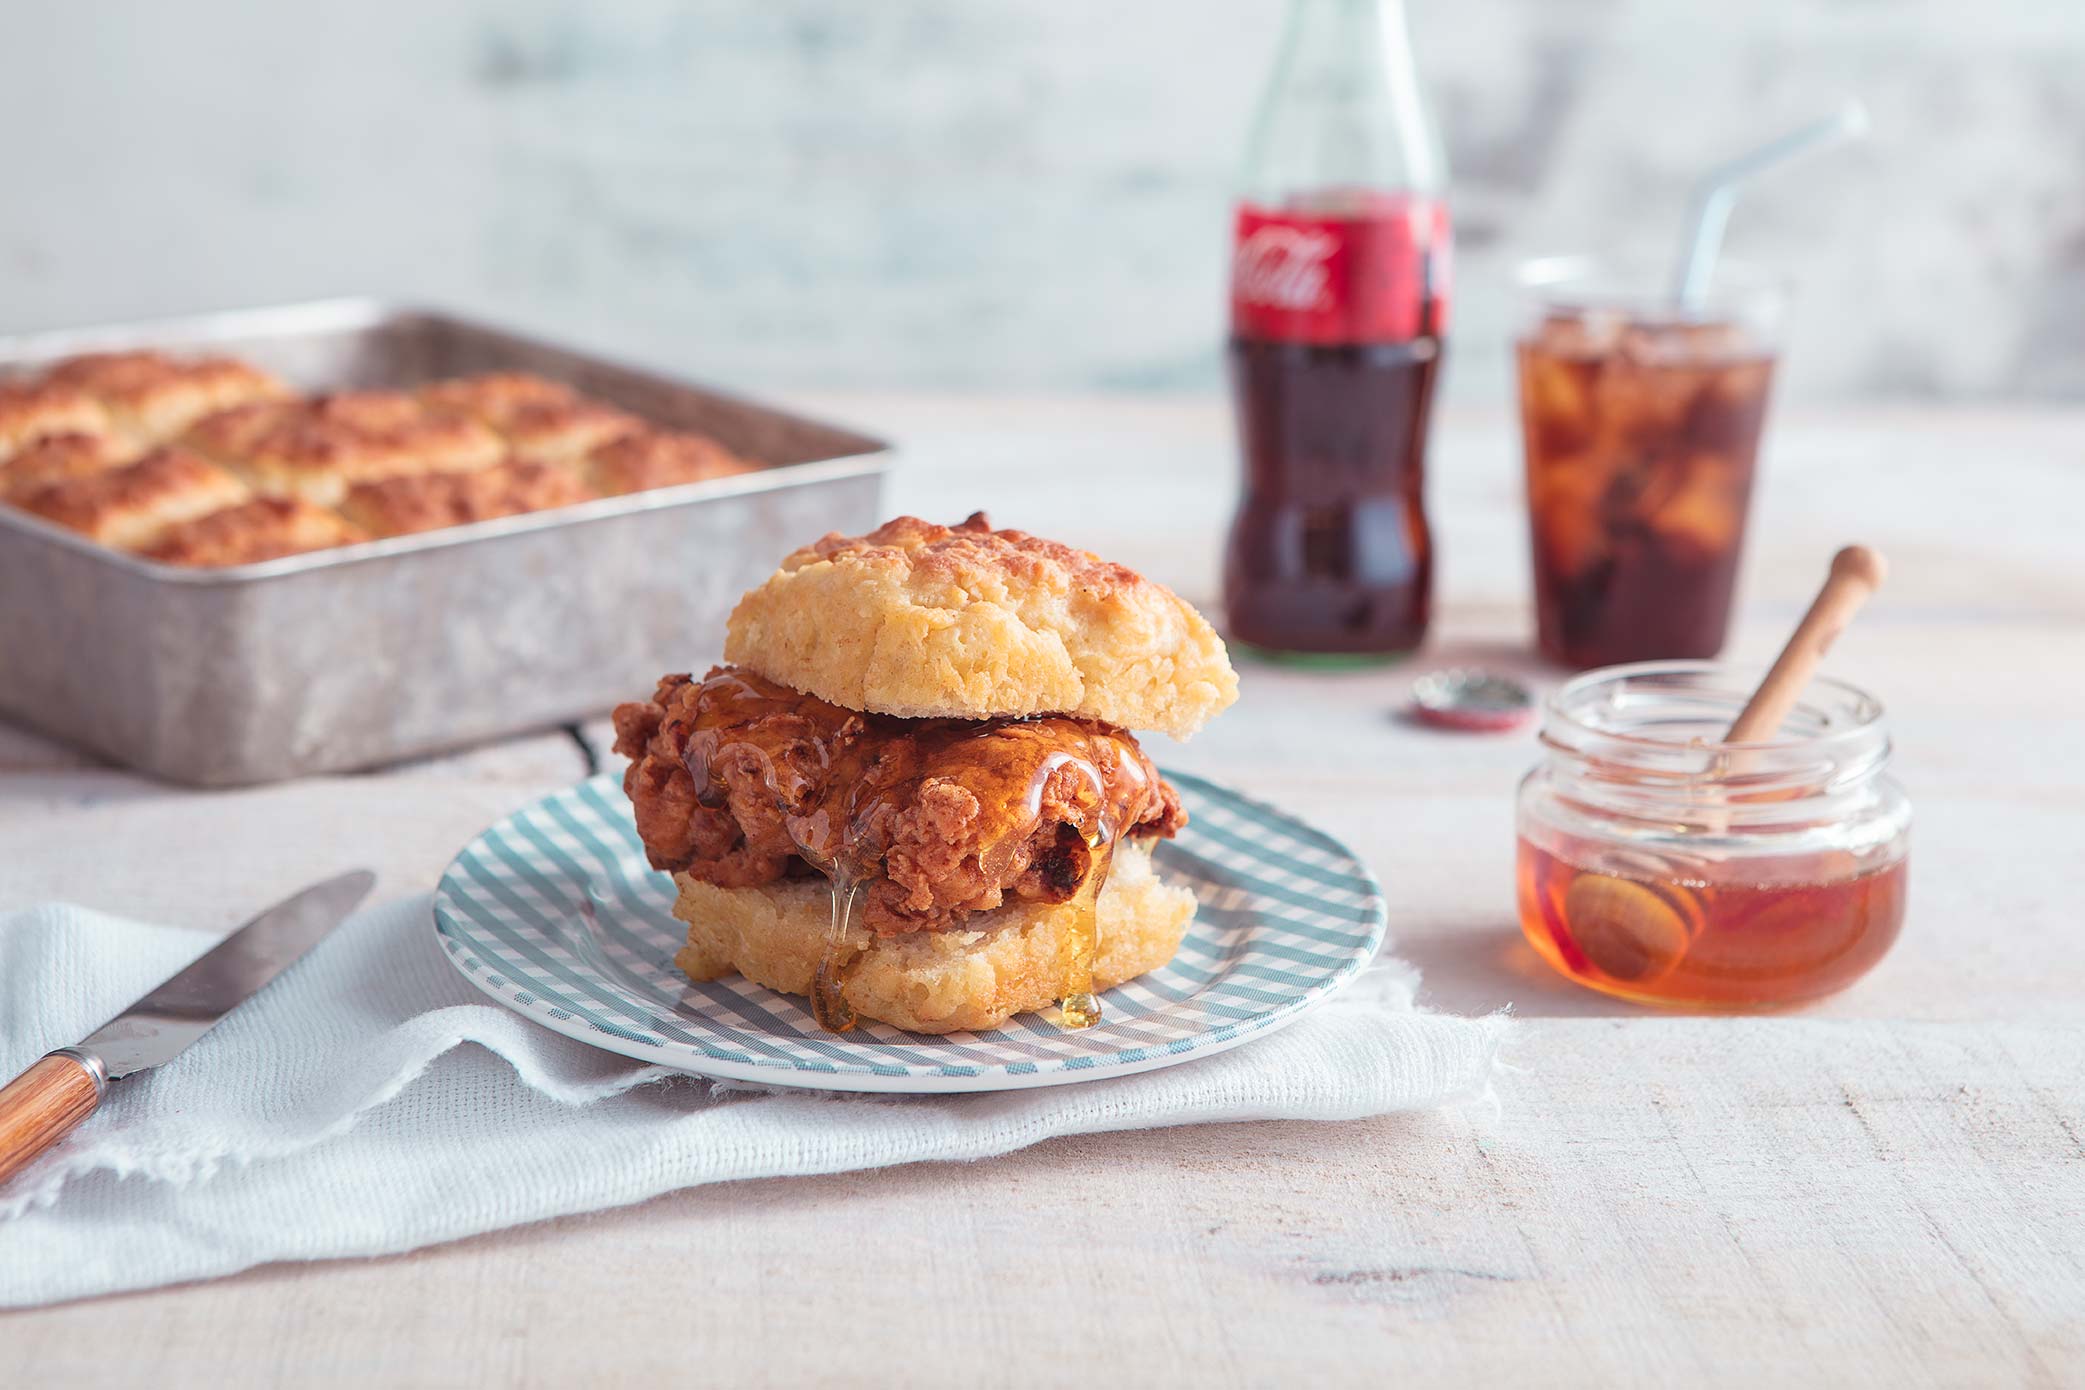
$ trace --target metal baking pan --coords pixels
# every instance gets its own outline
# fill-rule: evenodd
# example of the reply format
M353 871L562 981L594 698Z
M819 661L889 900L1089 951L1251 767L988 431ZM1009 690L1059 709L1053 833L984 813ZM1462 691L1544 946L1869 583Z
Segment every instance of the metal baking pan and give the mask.
M0 505L0 714L72 745L181 784L221 787L363 768L586 718L648 691L660 672L701 668L718 654L729 607L793 548L831 529L857 533L876 524L888 446L865 435L428 309L349 300L0 339L0 376L76 352L145 347L232 352L308 390L412 385L436 378L500 370L524 370L562 381L664 426L701 431L768 467L752 474L222 570L170 569L98 545Z

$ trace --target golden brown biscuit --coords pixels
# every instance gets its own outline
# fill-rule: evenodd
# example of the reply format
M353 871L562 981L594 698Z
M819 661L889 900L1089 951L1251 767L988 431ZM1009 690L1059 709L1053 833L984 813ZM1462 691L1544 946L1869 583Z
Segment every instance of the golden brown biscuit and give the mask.
M249 403L212 413L192 425L178 441L180 446L209 459L227 465L250 454L257 442L269 431L288 423L301 406L298 401Z
M861 954L847 975L844 996L860 1015L926 1034L997 1028L1016 1013L1045 1009L1062 996L1065 979L1062 930L1075 906L1023 903L971 919L987 924L979 931L952 929L890 937L853 929ZM698 983L736 972L768 988L806 996L823 954L830 924L830 890L824 879L793 879L756 888L722 889L681 872L675 915L689 924L688 943L674 959ZM1098 902L1100 946L1093 969L1095 989L1108 988L1162 966L1175 952L1197 907L1192 891L1163 883L1153 870L1148 845L1125 840Z
M0 461L8 458L39 441L60 434L100 434L112 427L106 411L91 396L75 388L52 382L0 382Z
M127 445L112 435L63 432L40 439L0 463L0 499L13 500L50 483L105 471L128 459Z
M470 415L497 429L520 413L529 409L570 404L578 399L577 393L560 383L529 374L516 372L488 374L440 381L419 389L419 398L431 409Z
M298 496L320 505L337 505L354 481L410 471L414 460L404 449L346 428L293 417L261 433L242 454L217 456L259 492L271 495Z
M465 414L497 430L516 456L533 461L563 463L576 462L590 450L642 428L642 422L624 412L583 397L559 383L525 373L499 373L436 383L421 390L420 399L435 411Z
M184 437L183 444L239 473L258 491L273 495L294 495L322 505L339 505L349 488L360 482L426 472L459 471L490 466L502 458L503 446L491 429L468 417L428 410L411 395L395 391L344 392L300 401L250 405L216 414L198 423Z
M589 452L644 430L643 422L626 413L593 401L580 400L564 404L534 407L517 412L500 431L517 457L542 462L572 464L584 459Z
M168 528L245 500L249 491L235 476L194 454L162 448L131 464L89 475L57 481L31 491L16 501L25 510L112 547L135 549L154 543Z
M954 529L903 516L862 538L833 534L789 556L777 573L742 598L728 621L726 660L846 708L910 717L994 718L1059 712L1186 738L1235 699L1237 682L1221 640L1200 614L1166 588L1090 553L1015 531L994 531L980 513Z
M341 510L351 522L377 537L414 533L587 501L594 495L572 471L552 465L512 459L485 469L392 478L358 485L348 491Z
M506 455L496 434L481 422L453 412L429 409L408 393L390 391L359 391L317 396L299 404L294 424L353 438L367 462L359 466L355 480L420 471L446 472L488 467ZM399 465L375 460L394 456L402 461Z
M55 384L67 385L93 394L133 392L147 385L165 380L173 374L175 364L163 353L147 350L79 354L56 362L47 369L44 379Z
M381 436L407 454L413 462L402 471L454 472L489 467L508 455L497 434L481 423L470 418L438 412L425 412L418 420L397 427Z
M335 513L298 498L260 497L168 528L143 552L146 557L166 564L193 567L221 567L248 564L352 543L368 538Z
M282 382L249 364L229 358L215 357L181 361L150 351L82 355L57 364L47 374L46 381L87 392L108 410L115 428L143 446L170 439L208 414L244 403L285 398L290 393Z
M590 483L601 495L610 496L757 471L758 465L738 458L715 441L699 435L666 432L633 433L591 451L584 466Z

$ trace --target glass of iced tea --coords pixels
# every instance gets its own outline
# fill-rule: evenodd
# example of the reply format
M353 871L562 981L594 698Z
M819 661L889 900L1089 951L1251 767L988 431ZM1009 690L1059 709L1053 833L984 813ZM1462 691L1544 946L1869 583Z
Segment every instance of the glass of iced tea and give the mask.
M1722 266L1705 303L1685 309L1672 300L1650 270L1610 266L1588 258L1562 257L1531 262L1521 270L1529 317L1517 349L1540 649L1552 660L1578 668L1654 659L1714 657L1723 647L1786 296L1780 284L1735 266Z
M1656 662L1593 671L1563 686L1545 708L1542 760L1521 784L1517 808L1519 913L1524 936L1553 967L1576 983L1642 1003L1733 1011L1790 1004L1840 991L1874 966L1897 938L1905 912L1910 803L1886 771L1892 748L1878 701L1848 684L1817 678L1774 740L1744 745L1721 741L1762 674L1706 662Z

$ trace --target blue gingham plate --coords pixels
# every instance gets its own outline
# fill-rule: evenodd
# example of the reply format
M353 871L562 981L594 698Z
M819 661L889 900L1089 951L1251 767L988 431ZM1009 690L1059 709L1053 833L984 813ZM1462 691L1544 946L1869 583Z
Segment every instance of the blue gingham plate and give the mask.
M1192 888L1200 905L1180 950L1166 967L1104 993L1104 1021L1089 1030L1066 1032L1034 1015L1019 1015L1000 1031L931 1037L868 1022L844 1035L819 1029L805 1002L734 977L692 985L672 962L686 929L670 912L677 894L669 875L650 870L617 778L604 774L541 800L492 827L465 848L447 870L434 899L435 930L454 965L483 992L549 1028L602 1048L699 1074L775 1085L878 1092L981 1091L1049 1085L1150 1070L1222 1051L1292 1021L1347 983L1371 959L1383 936L1385 905L1373 876L1339 842L1280 811L1193 776L1167 772L1190 813L1190 825L1153 855L1162 877Z

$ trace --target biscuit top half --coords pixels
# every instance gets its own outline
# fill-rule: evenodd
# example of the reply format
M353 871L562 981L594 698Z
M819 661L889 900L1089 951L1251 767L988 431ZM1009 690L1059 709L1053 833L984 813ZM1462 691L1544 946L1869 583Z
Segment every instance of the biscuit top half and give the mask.
M845 708L904 717L995 718L1061 713L1186 738L1236 699L1237 681L1220 638L1200 614L1162 585L1079 549L1012 530L994 531L981 513L952 528L902 516L859 538L832 534L788 556L774 575L742 598L728 621L726 660Z

